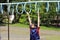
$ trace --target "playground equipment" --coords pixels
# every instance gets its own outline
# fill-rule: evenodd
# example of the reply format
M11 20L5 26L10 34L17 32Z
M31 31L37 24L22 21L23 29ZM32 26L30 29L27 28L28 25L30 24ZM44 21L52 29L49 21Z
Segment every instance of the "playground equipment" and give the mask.
M46 5L46 12L50 11L49 10L49 2L47 2Z
M17 4L16 7L16 11L18 14L22 14L25 9L25 5L22 5L22 12L19 12L18 9L19 4Z
M0 11L3 15L3 5L1 3L0 7Z
M60 5L58 1L56 8L56 12L60 12L59 11L60 7L59 9Z
M26 7L26 6L28 3L30 8L29 9L29 13L33 12L31 10L33 9L31 8L32 6L30 5L34 3L35 5L35 10L36 12L39 7L36 5L40 5L38 3L44 2L47 3L46 6L47 4L46 9L47 13L49 10L49 3L52 2L57 2L58 4L57 8L56 6L56 11L59 11L59 1L31 1L27 2L23 2L11 3L0 3L0 10L3 15L3 5L6 5L7 7L8 19L8 20L11 19L11 23L14 18L14 10L17 10L15 11L19 14L23 14L24 11L27 12ZM21 5L22 5L22 11L20 13L18 10L18 6ZM14 5L16 6L16 8L14 8L14 6L12 8L12 12L10 16L9 15L9 14L11 10L9 9L11 9L11 5ZM9 40L9 20L8 22L8 40Z
M10 19L9 23L13 23L12 22L14 19L14 7L13 5L10 11L11 12L9 16L9 21Z
M32 8L31 4L33 4L34 2L35 6L35 10L37 10L37 7L38 3L44 2L42 1L32 1L28 2L24 2L12 3L0 3L1 7L0 5L1 9L1 13L3 13L3 10L2 5L9 5L8 8L9 12L10 10L10 5L15 5L17 7L13 9L16 9L16 12L19 14L23 13L25 11L26 13L27 9L26 11L26 6L28 3L30 8L29 9L29 14L31 12ZM44 1L46 3L46 10L48 13L49 7L49 2L58 2L58 5L59 3L59 1ZM22 5L22 11L20 13L18 10L18 6L21 5ZM58 6L57 8L59 8L59 5ZM59 10L60 9L58 9L58 10Z

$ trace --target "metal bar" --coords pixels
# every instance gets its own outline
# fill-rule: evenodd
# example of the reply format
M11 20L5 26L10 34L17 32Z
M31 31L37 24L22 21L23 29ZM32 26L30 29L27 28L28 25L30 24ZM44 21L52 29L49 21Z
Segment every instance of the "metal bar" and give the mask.
M58 1L58 12L59 10L59 6L60 6Z
M2 4L3 5L14 4L20 4L31 3L42 2L60 2L60 1L31 1L29 2L22 2L10 3L0 3L0 6Z
M10 5L7 5L7 9L8 13L7 11L8 15L8 39L9 40L10 37L9 36L10 36L9 33L10 35L9 30L9 15L10 9ZM7 0L7 3L9 3L9 0Z
M8 8L7 9L8 13L7 11L8 15L8 40L10 40L10 36L9 27L9 12L10 8L9 10L9 5L7 5Z
M23 4L22 7L22 12L18 12L18 8L19 4L17 4L16 7L16 11L18 14L22 14L23 12Z
M3 5L1 3L1 12L3 15Z
M46 10L48 13L49 9L49 2L47 2L47 3L46 7L47 5Z
M27 11L25 10L26 8L26 2L23 7L23 11Z
M32 2L60 2L58 1L29 1Z
M10 36L9 27L9 13L8 15L8 40L10 40Z

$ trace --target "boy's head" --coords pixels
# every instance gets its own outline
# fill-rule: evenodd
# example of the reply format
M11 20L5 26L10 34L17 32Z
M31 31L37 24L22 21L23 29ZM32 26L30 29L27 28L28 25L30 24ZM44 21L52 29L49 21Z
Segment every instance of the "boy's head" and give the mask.
M30 27L35 28L35 26L32 22L32 26Z
M38 26L36 24L32 23L32 28L36 28Z

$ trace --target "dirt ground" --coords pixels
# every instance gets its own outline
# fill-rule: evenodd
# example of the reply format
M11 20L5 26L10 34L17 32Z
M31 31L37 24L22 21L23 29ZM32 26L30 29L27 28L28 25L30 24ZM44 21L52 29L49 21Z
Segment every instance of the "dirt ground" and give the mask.
M10 27L10 40L29 40L30 36L29 38L29 28L16 27ZM41 40L49 40L47 39L46 38L53 35L54 36L55 35L60 36L60 31L56 31L50 30L52 31L46 30L40 30L40 36ZM0 40L7 40L8 38L8 34L7 36L8 32L7 29L8 31L7 26L0 26Z

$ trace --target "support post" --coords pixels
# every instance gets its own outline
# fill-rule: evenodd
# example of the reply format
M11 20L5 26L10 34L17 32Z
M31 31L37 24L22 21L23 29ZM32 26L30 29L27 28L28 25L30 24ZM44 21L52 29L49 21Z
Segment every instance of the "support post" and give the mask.
M10 37L9 32L9 5L7 5L8 8L7 9L8 13L7 11L8 15L8 40L9 40L9 35ZM7 0L7 3L9 3L9 0Z
M8 12L8 40L9 40L9 36L11 36L9 35L9 12ZM9 7L9 6L8 6ZM8 8L9 9L9 8Z

